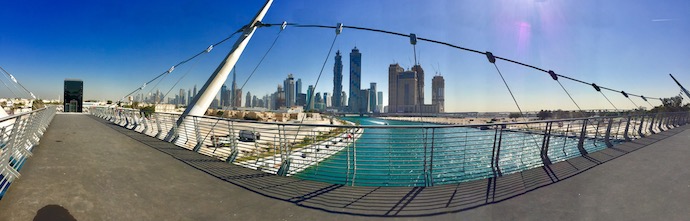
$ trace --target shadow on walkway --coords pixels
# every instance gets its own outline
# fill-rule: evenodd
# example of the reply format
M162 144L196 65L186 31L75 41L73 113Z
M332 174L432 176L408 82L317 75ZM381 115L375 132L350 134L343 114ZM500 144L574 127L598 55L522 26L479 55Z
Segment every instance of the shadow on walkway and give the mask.
M640 139L620 144L582 157L578 157L554 164L504 176L455 184L442 185L430 187L376 187L346 186L279 176L262 172L223 162L217 159L203 155L119 126L92 115L91 117L128 136L204 172L245 189L271 198L293 203L299 206L339 214L348 214L362 216L395 217L416 217L458 212L504 201L569 178L602 164L684 131L687 126L669 130Z

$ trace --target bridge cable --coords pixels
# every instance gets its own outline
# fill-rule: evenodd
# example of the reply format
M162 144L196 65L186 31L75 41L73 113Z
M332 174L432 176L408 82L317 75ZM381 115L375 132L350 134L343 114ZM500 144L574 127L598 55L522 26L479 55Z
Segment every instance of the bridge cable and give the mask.
M559 82L558 76L554 71L550 70L548 72L552 79L556 81L568 96L575 105L580 112L578 112L582 115L578 117L586 117L585 113L577 103L566 88L564 87L560 81ZM569 123L568 126L567 130L566 130L564 139L565 139L564 144L565 145L565 142L567 142L567 138L566 140L565 137L567 137L567 134L571 125ZM592 124L588 124L588 126L591 126L598 134L598 130ZM594 145L596 145L596 140L594 140ZM565 146L563 148L564 155L565 153L565 149L564 151Z
M462 50L479 54L486 54L480 51L451 44L446 42L423 38L416 38L419 40L443 45ZM342 26L346 28L376 32L387 34L400 36L405 37L410 37L410 35L378 29L369 28L353 26ZM496 56L495 55L495 59L503 60L526 67L537 70L543 72L548 73L548 71L544 69L531 65L517 61L502 57ZM335 26L319 25L309 25L293 23L288 23L287 25L296 27L311 28L323 28L334 29L339 28ZM592 85L590 83L577 79L563 75L557 74L557 76L562 77L569 80L588 85ZM599 88L619 93L623 91L621 91L602 86ZM627 93L631 96L642 97L642 95ZM661 100L661 98L651 97L646 98L652 99Z
M195 61L189 69L181 76L180 77L163 96L162 100L164 100L171 91L178 85L180 81L186 77L196 66L197 65L199 60L197 58Z
M18 81L13 75L8 72L3 68L0 65L0 70L2 70L7 76L5 77L7 77L17 85L21 87L21 89L29 95L30 95L31 98L36 99L36 96L31 92L27 89L20 83Z
M168 70L156 76L156 77L149 81L145 83L140 87L131 92L119 100L121 101L125 98L141 90L156 80L172 72L175 68L192 60L205 53L209 53L213 48L225 42L233 37L238 33L242 32L246 26L245 26L236 31L227 37L214 44L211 45L206 49L190 57L185 60L181 61L175 65L174 65Z
M316 90L324 69L330 57L333 48L335 44L338 37L342 31L343 26L342 23L338 23L338 28L335 29L335 35L332 42L330 46L327 54L323 63L316 81L313 88L312 93L307 100L307 104L309 107L311 103L313 99L312 99L315 95ZM293 142L297 142L297 137L301 129L303 123L306 117L306 114L304 114L301 120L294 137ZM292 148L291 148L287 151L289 151L288 156L292 153Z
M8 89L14 96L16 98L20 97L12 90L12 88L8 85L7 84L4 80L0 80Z
M242 91L244 87L248 82L260 66L269 53L275 45L281 34L285 28L285 26L281 24L281 28L280 30L277 34L269 48L267 50L259 61L255 66L250 74L239 89L239 91ZM259 23L258 22L257 27L269 27L272 25ZM212 128L216 128L215 127L223 117L221 115L216 121L213 125ZM229 110L230 105L228 105L221 109L224 113ZM211 133L213 131L210 131L205 135L203 140L206 140ZM238 103L236 106L241 106L241 100L239 105ZM232 93L237 93L234 91L232 91ZM288 22L284 22L285 25ZM237 67L233 67L234 70Z
M498 73L510 94L518 109L521 117L526 118L511 90L504 78L500 70L497 66L495 62L496 62L496 60L492 53L488 51L484 53L486 56L489 62L493 64ZM538 143L537 138L535 138L534 134L530 134L531 127L530 129L529 124L525 124L527 133L528 135L524 136L523 139L523 144L525 138L526 140L528 136L529 137L533 139L530 139L534 144L537 149L541 149L539 144ZM522 151L523 153L524 151L524 146ZM524 164L522 161L520 162Z
M498 73L507 89L511 96L520 113L521 116L524 116L523 112L520 107L509 86L505 80L500 70L495 63L495 58L492 54L491 52L487 52L485 53L491 64L492 63L493 64Z

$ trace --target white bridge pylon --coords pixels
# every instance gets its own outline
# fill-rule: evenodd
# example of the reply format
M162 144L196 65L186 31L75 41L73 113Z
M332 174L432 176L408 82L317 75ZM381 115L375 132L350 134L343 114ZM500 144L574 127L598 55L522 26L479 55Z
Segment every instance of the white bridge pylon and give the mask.
M267 0L264 6L244 29L242 34L235 43L232 49L226 57L220 64L204 85L201 88L198 94L192 100L189 105L185 110L176 123L176 128L180 128L187 115L198 116L203 116L217 94L243 52L246 46L263 18L272 4L273 0ZM164 140L170 141L176 137L176 130L171 130ZM185 125L193 125L192 122L185 122ZM185 126L186 131L188 127Z

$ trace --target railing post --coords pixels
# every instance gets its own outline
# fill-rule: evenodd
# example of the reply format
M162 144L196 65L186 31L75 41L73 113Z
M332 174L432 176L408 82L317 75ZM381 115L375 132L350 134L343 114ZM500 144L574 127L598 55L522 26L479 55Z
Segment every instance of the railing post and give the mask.
M187 130L186 130L189 125L187 124L189 123L188 120L183 121L183 123L178 126L177 122L176 124L174 119L173 121L172 119L172 127L168 134L164 140L165 140L171 143L175 144L180 136L179 132L179 128L182 127L185 129L185 135L187 132ZM186 137L185 143L189 140L189 136L187 134ZM173 118L172 115L171 118Z
M659 120L658 125L659 126L657 126L661 133L662 132L665 130L662 128L662 125L664 121L666 116L665 115L667 114L660 114L662 115Z
M162 129L160 121L159 116L158 114L153 114L156 122L157 128L157 134L155 136L156 138L160 138L159 137L162 133Z
M282 153L280 154L285 153L285 155L284 159L281 159L282 161L280 166L277 172L277 175L282 176L287 176L289 173L290 166L291 162L291 160L289 156L289 150L288 143L289 141L287 137L285 129L285 125L282 125L283 131L282 135L280 132L280 128L281 126L279 124L279 135L282 149L283 147L284 149L280 152ZM348 160L349 158L349 148L348 150ZM349 163L348 165L348 173L349 171Z
M193 149L194 152L199 152L200 149L203 144L203 141L201 137L198 122L198 120L196 116L192 116L193 118L193 123L195 132L196 140L197 141L195 146ZM185 131L187 126L185 124ZM174 125L176 125L175 123ZM188 137L187 139L189 139Z
M581 155L584 156L588 154L586 150L584 148L584 141L586 136L587 130L586 130L588 122L588 119L583 119L580 137L578 143L578 149Z
M491 166L494 179L496 177L502 176L502 175L499 164L500 149L502 138L502 129L501 127L499 132L499 127L495 126L495 130L493 146L492 151L492 159Z
M547 123L544 130L544 135L541 148L540 155L542 162L545 166L547 165L551 165L552 163L548 155L549 148L550 138L553 122L547 122Z
M656 132L654 130L654 126L656 118L659 115L657 114L653 115L652 114L651 119L649 124L649 128L648 128L650 133L652 134L656 134Z
M148 131L150 128L149 124L148 120L149 121L145 114L142 114L143 120L144 128L141 133L146 135Z
M226 158L226 162L229 163L231 163L235 161L238 155L237 142L236 137L234 131L234 121L230 121L229 130L229 138L231 141L231 151L230 155ZM282 159L282 152L281 154L281 161ZM275 141L274 143L274 149L275 147Z
M624 132L624 137L625 141L631 141L631 139L628 134L630 126L631 121L631 117L630 114L627 118L626 126Z
M434 155L434 148L435 130L437 128L432 128L432 132L431 149L431 154L429 170L429 186L433 186L434 185L433 174L433 169L434 163L433 165Z
M643 128L645 115L642 115L640 119L640 122L638 127L638 131L637 131L640 137L641 138L645 137L644 133L642 131Z
M606 131L604 140L607 147L609 148L613 147L613 145L610 140L611 127L612 127L613 122L613 118L609 118L609 119Z

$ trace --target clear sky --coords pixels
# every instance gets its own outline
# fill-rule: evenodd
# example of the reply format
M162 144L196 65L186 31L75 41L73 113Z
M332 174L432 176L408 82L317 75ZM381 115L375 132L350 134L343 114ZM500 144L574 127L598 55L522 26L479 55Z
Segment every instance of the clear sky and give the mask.
M627 92L653 97L670 97L678 94L679 89L667 75L671 73L686 86L690 86L690 12L690 0L657 1L649 0L510 0L429 0L354 0L342 1L320 0L276 0L264 19L265 23L291 22L305 24L333 25L337 23L407 33L475 49L552 70L558 73ZM0 64L36 95L45 99L57 99L61 94L64 78L84 79L85 99L118 99L177 63L206 48L246 24L263 4L263 0L221 1L4 1L0 2ZM431 79L436 71L445 77L446 84L446 111L517 111L495 68L481 55L419 41L417 58L426 72L426 102L431 103ZM303 80L303 90L315 82L324 59L329 58L316 92L332 92L333 53L326 55L335 34L331 29L288 28L281 35L276 45L244 89L255 95L262 95L275 91L276 86L290 73ZM343 90L348 91L349 52L356 45L362 54L362 85L368 87L370 82L376 82L387 103L387 67L394 61L407 68L413 64L414 54L408 38L346 29L338 38L334 49L343 52L344 75ZM498 60L497 64L524 110L557 109L576 109L563 90L546 74ZM180 88L189 89L196 84L200 88L230 49L235 38L177 69L156 87L165 92L183 75L187 75L171 94L178 93ZM246 79L279 31L274 27L258 29L237 66L239 85ZM590 87L562 79L563 83L583 109L612 109L610 104ZM604 92L618 108L632 109L633 104L618 93ZM11 97L10 91L2 84L0 96ZM649 106L646 102L634 97L636 105ZM142 92L151 92L152 84Z

